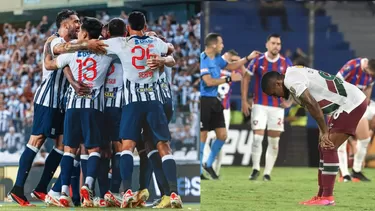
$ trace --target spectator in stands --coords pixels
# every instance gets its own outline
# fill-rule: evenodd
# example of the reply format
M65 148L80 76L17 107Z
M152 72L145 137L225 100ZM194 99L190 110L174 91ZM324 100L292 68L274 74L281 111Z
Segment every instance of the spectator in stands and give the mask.
M45 33L48 31L48 25L49 27L48 20L48 16L43 16L42 19L37 28L39 28L40 33L44 34Z
M8 132L10 127L13 126L12 120L12 116L10 111L9 110L5 108L5 102L1 102L3 103L0 103L0 145L3 146L4 146L4 137L6 133L7 132Z
M6 133L4 137L4 146L8 151L11 155L12 154L18 151L22 148L23 145L22 140L22 136L20 133L16 133L16 131L14 127L10 127L9 130L10 131Z
M267 31L269 30L268 23L268 17L271 16L279 16L282 28L285 31L292 31L288 23L287 16L287 12L283 0L260 0L259 15L261 19L261 24L264 30Z

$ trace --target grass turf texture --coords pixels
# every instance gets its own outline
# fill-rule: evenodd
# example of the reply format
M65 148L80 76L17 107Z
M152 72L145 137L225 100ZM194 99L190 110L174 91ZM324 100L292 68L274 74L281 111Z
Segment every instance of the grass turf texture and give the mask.
M208 211L226 210L235 211L245 210L260 211L269 211L273 210L282 211L305 211L318 210L341 211L357 210L366 211L375 210L375 202L374 198L375 184L375 169L365 169L364 174L372 181L367 183L363 182L353 183L340 183L336 182L334 191L336 206L322 207L315 207L300 205L297 203L309 199L316 194L318 189L317 180L318 168L276 168L272 171L271 180L273 181L267 182L262 181L263 173L263 169L261 169L261 173L256 181L250 181L248 178L251 171L251 167L224 167L221 171L221 177L220 181L208 180L201 181L201 211Z
M72 208L50 207L46 207L44 204L40 203L33 203L37 205L36 207L21 207L14 203L1 203L0 206L0 210L3 211L30 211L58 211L62 211L66 210L73 211L78 210L76 211L82 210L99 211L120 211L127 210L131 211L132 210L154 210L159 210L159 209L145 208L142 209L138 208L131 209L109 208L82 208L78 207ZM160 209L160 210L171 210L192 211L198 211L200 210L200 206L201 205L193 203L195 204L184 204L182 209Z

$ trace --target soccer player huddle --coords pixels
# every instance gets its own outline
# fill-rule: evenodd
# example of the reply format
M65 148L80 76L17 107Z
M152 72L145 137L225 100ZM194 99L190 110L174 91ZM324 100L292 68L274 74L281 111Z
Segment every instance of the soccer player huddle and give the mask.
M173 112L170 87L171 67L176 64L172 55L174 46L152 32L147 32L146 18L143 13L135 11L129 15L127 26L122 19L114 18L105 26L96 18L85 17L81 22L75 11L64 10L57 14L56 23L58 32L47 39L44 47L43 70L43 80L36 92L34 100L34 119L31 137L21 157L16 181L8 197L22 206L33 206L24 195L24 186L35 156L47 138L55 140L55 146L47 158L41 179L31 195L49 205L65 207L81 206L86 207L105 207L114 206L124 208L145 207L149 196L148 189L153 171L163 197L153 204L155 208L182 208L182 201L177 192L177 173L176 164L169 145L170 135L168 124ZM132 179L134 163L133 153L136 148L140 157L139 187L132 187ZM61 168L61 174L50 191L47 188L59 164ZM81 168L85 184L79 188ZM101 193L94 193L96 179ZM119 193L121 182L125 193ZM108 172L113 176L108 181Z

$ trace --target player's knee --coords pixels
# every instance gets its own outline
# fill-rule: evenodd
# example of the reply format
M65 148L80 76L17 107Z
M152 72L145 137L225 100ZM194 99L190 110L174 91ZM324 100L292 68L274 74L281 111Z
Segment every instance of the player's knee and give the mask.
M122 143L122 151L127 150L133 152L136 146L136 142L135 142L131 140L123 140Z
M217 139L225 141L227 138L227 134L228 133L224 132L220 134L217 134Z
M165 156L166 155L172 154L172 151L170 147L169 142L164 142L160 141L159 143L158 141L157 148L161 157Z
M206 142L207 137L208 133L207 131L202 131L201 130L200 135L201 142Z
M42 135L31 135L29 140L28 144L39 149L41 148L41 147L44 143L46 138Z
M67 153L76 154L77 150L77 148L73 148L69 146L64 146L64 153L67 152Z
M59 136L58 138L54 140L55 142L55 148L59 149L60 150L64 150L63 140L62 136Z

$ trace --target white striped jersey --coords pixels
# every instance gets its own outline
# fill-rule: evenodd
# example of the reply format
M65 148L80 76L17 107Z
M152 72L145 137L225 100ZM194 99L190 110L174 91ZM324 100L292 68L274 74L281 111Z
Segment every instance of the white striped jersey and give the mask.
M172 75L171 74L172 68L165 66L164 67L164 72L160 74L159 81L159 83L162 95L161 94L162 102L163 104L167 102L167 98L170 99L172 98L171 87L171 80L168 79L172 77L167 77Z
M158 86L159 72L150 70L146 63L148 58L153 54L161 55L162 54L166 54L168 50L168 45L158 38L146 36L141 37L139 36L131 36L129 37L120 37L112 38L102 41L109 46L107 48L106 46L107 54L114 54L118 56L122 64L123 69L124 95L124 105L134 102L145 101L162 101L161 98L160 87Z
M10 126L10 122L12 119L11 112L7 110L0 110L0 132L8 132Z
M112 61L111 57L103 55L97 55L88 51L76 51L78 52L63 54L58 56L56 62L59 68L69 65L73 76L76 81L80 81L86 84L91 87L91 93L87 95L82 96L78 96L72 86L70 85L68 90L67 97L67 104L66 109L77 108L93 108L102 111L104 110L104 86L107 73L110 65Z
M123 75L122 65L119 59L117 57L116 59L112 61L112 64L109 69L108 72L105 85L105 107L114 107L121 108L123 103L124 98L123 91L123 82L122 73Z
M62 70L63 69L53 70L47 70L44 64L44 60L45 50L42 57L43 63L43 70L42 83L37 89L35 93L34 99L34 103L48 107L57 108L61 108L63 100L62 100L65 93L69 84ZM60 37L56 37L58 38L53 39L51 43L51 50L53 55L53 49L56 45L61 43L65 43L64 39Z

